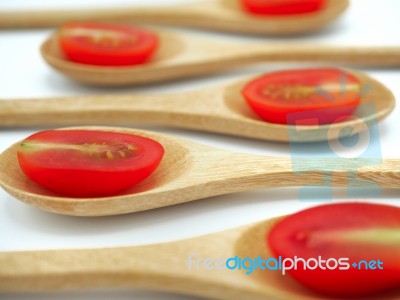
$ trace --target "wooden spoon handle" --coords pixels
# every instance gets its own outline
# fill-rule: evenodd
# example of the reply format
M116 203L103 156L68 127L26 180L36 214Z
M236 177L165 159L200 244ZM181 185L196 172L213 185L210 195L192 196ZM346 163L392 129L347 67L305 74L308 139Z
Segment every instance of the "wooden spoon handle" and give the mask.
M143 261L134 256L135 251L124 249L105 249L103 250L45 251L33 252L20 252L0 253L0 291L6 292L25 291L43 291L57 289L84 287L92 287L104 285L117 285L127 281L129 274L132 276L132 283L140 280L137 273L143 266ZM151 252L146 251L150 256Z
M100 287L133 287L176 292L213 298L220 298L223 294L225 299L259 299L259 297L245 297L249 292L248 287L253 285L245 273L214 269L197 268L195 260L190 258L209 258L216 259L234 256L232 246L240 235L247 230L247 226L228 231L174 242L146 246L100 249L40 251L16 252L0 252L0 292L23 292ZM231 286L230 290L225 292L227 286Z
M351 187L380 188L389 188L400 189L400 160L396 159L381 160L377 159L367 159L357 158L355 159L348 159L344 160L340 159L332 159L330 163L328 158L318 161L313 161L312 163L314 170L313 172L307 172L307 167L305 167L303 172L305 179L304 185L311 185L317 183L323 186L336 186ZM294 168L301 170L302 167L294 165Z
M233 185L240 188L232 192L239 191L249 190L257 188L293 187L296 186L317 186L350 187L391 188L400 189L400 159L390 159L386 160L355 158L356 159L328 158L314 159L296 158L296 154L292 154L292 158L277 158L252 156L241 154L235 154L225 161L225 169L228 174L224 174L225 178L229 178L230 183L225 180L224 185L232 188ZM218 172L218 177L222 174Z
M145 123L156 118L160 109L159 105L162 105L166 112L173 112L173 107L172 102L156 96L145 96L141 97L116 95L111 95L107 96L88 96L64 98L44 99L14 100L4 101L0 102L0 123L4 126L53 125L69 124L112 123L133 120ZM147 115L151 113L151 117ZM164 102L159 100L165 100Z
M287 44L283 45L273 45L269 44L259 45L255 44L237 48L226 52L225 60L231 60L228 62L240 65L251 62L309 62L332 63L346 65L376 67L400 67L400 47L352 47L304 44ZM223 55L221 60L224 61Z
M21 11L0 11L0 28L38 28L55 27L67 22L76 21L96 21L113 22L136 23L150 22L156 24L192 24L194 18L204 15L203 10L207 13L208 7L201 2L182 5L174 5L162 7L156 6L145 8L118 8L90 9L43 10Z
M63 125L106 124L158 124L181 127L196 128L196 124L200 124L199 118L210 116L219 103L214 97L221 98L217 88L214 92L192 92L183 94L165 95L116 95L82 96L46 99L8 100L0 101L0 127L43 125Z
M164 245L106 249L42 251L0 253L0 291L5 292L42 291L61 289L84 288L105 286L110 287L141 287L158 289L168 285L172 290L177 288L180 281L185 279L189 272L187 265L182 265L183 257L175 256L169 243Z

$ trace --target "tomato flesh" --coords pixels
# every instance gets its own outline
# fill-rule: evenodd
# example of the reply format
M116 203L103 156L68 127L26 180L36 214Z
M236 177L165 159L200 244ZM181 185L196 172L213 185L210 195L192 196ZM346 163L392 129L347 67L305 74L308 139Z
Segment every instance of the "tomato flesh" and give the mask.
M34 134L23 141L18 152L18 158L21 169L31 180L51 191L72 197L101 197L114 195L140 182L146 178L157 168L163 157L164 149L158 142L148 138L130 134L102 131L80 130L50 130Z
M302 265L296 270L287 270L297 281L311 289L331 296L344 297L363 296L400 286L400 207L373 204L351 203L319 206L305 210L282 219L272 228L267 236L267 244L274 254L283 258L289 258L300 257L305 259L322 257L326 259L333 258L349 258L349 270L329 269L324 270L320 267L314 270L304 270ZM351 265L362 260L379 260L383 262L381 270L375 264L375 269L367 268L363 262L360 271Z
M253 14L262 15L291 15L311 13L322 10L326 4L326 0L241 0L242 5L246 11Z
M149 31L130 26L96 23L70 23L61 27L59 35L59 45L66 56L72 61L85 64L107 66L122 66L142 64L149 60L157 49L159 43L158 38L155 34Z
M242 91L242 95L252 110L264 120L270 123L308 125L327 124L342 121L351 116L361 101L360 93L361 89L360 81L354 75L338 69L325 69L318 69L288 70L269 73L248 83Z

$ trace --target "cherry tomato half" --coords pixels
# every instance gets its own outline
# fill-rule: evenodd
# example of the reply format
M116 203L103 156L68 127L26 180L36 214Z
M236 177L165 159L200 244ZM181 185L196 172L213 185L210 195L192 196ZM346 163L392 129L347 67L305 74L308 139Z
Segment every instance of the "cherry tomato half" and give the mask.
M339 266L333 261L323 263L313 270L309 269L305 270L302 263L297 266L297 270L292 269L287 271L298 281L304 285L318 292L347 299L354 296L362 296L400 286L400 242L399 238L400 226L400 207L373 204L353 203L325 205L305 210L287 217L277 222L270 231L267 237L267 244L274 254L283 258L292 258L296 256L307 260L311 258L317 259L321 256L325 261L332 258L337 260L342 259L340 266L345 266L344 258L348 258L348 265L344 270L339 270ZM317 263L311 263L311 268L315 267Z
M326 0L241 0L243 8L251 13L261 15L289 15L310 13L321 10L325 6Z
M305 69L301 70L288 70L269 73L248 83L242 91L242 94L248 104L253 110L257 114L264 120L271 123L311 125L332 123L336 121L343 120L354 112L360 102L360 93L361 85L357 77L344 71L337 69Z
M120 192L138 183L146 178L157 168L163 157L164 149L159 143L151 139L135 135L122 133L82 130L50 130L34 134L23 141L18 152L18 158L20 166L24 173L33 181L47 189L61 194L76 197L93 197L110 196Z
M86 64L108 66L121 66L141 64L149 60L158 47L158 38L154 33L141 29L129 26L95 23L70 23L61 27L59 35L59 43L62 50L69 59L76 62Z

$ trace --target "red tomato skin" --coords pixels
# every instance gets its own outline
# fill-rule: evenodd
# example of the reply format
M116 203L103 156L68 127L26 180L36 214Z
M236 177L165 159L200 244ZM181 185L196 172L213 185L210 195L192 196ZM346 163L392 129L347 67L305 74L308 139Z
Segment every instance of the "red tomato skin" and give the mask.
M270 123L282 124L295 125L320 125L329 124L346 121L354 112L358 107L358 105L344 105L340 107L336 108L322 109L311 110L304 113L300 111L283 112L283 111L274 107L270 107L268 112L266 112L264 107L249 103L249 105L258 116L259 116L264 120ZM301 117L299 121L300 115Z
M119 49L102 49L101 47L80 41L75 38L60 34L59 43L61 50L70 60L78 63L102 66L125 66L142 64L149 61L159 47L159 40L157 36L151 32L129 26L95 23L70 23L62 27L61 32L66 29L81 28L79 27L88 28L115 30L122 30L125 32L130 32L138 37L140 45Z
M269 0L242 0L242 5L244 9L248 12L256 15L277 16L304 14L320 11L324 8L326 4L326 0L281 0L277 1Z
M32 168L29 162L20 154L18 154L19 163L26 176L39 185L51 191L64 195L78 198L105 197L115 195L141 182L153 173L159 164L138 170L132 171L107 172L85 171L82 170L78 172L73 170L42 168L38 167Z
M27 177L39 185L53 192L67 196L79 198L104 197L112 196L121 192L139 183L148 177L156 170L160 163L164 154L164 149L159 143L150 139L136 136L141 140L144 146L151 147L151 151L150 155L142 154L141 159L146 161L138 167L129 167L129 161L126 162L126 167L112 168L102 167L98 169L88 169L81 164L75 167L59 166L54 165L50 166L35 162L30 156L21 151L17 154L20 167ZM46 140L46 134L51 135L51 131L44 131L31 136L28 140ZM89 131L69 130L69 132L87 134ZM101 136L108 132L96 132Z
M380 248L371 246L369 250L365 245L357 247L353 245L345 245L339 241L332 240L331 244L314 249L307 249L306 241L302 242L296 238L296 234L307 231L328 229L343 230L382 227L400 228L400 208L385 205L354 203L326 205L308 209L278 221L267 235L267 245L275 255L284 258L300 257L306 259L321 256L325 259L346 257L350 258L349 263L361 260L380 260L384 262L384 270L357 270L351 267L347 270L323 270L319 268L315 270L288 270L287 272L301 284L315 291L325 295L336 297L357 297L371 295L400 286L400 250Z
M242 95L249 106L260 118L267 122L281 124L295 125L299 122L302 125L321 125L344 121L354 113L361 101L360 95L348 94L345 95L352 99L337 99L342 94L338 93L333 96L337 101L330 101L324 98L320 95L314 95L312 99L295 100L279 99L272 99L268 96L262 95L262 90L267 83L278 84L287 84L291 85L300 84L304 85L308 84L316 87L320 85L320 81L325 79L339 84L339 75L346 74L348 82L355 84L360 84L359 80L353 75L339 69L320 68L322 69L310 69L288 70L269 73L254 80L248 83L242 91ZM287 101L299 101L291 104Z

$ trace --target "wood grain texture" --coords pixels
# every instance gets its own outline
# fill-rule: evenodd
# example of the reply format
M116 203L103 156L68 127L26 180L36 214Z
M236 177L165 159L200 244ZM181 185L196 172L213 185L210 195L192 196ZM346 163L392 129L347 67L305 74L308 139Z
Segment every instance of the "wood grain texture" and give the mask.
M103 287L133 287L164 291L215 299L261 300L270 299L295 300L332 299L312 292L302 287L289 276L283 276L277 271L257 271L249 276L242 270L207 270L203 267L197 268L194 262L189 270L188 259L191 254L195 258L227 259L234 256L254 258L260 256L264 259L274 256L265 245L265 237L276 219L259 223L205 236L169 243L146 246L102 249L13 252L0 253L0 292L31 292ZM399 299L400 289L388 293L379 295L380 299ZM364 299L376 299L376 296Z
M184 5L146 8L120 8L65 10L27 11L0 12L0 28L29 28L54 27L70 21L102 21L140 24L144 23L173 25L239 33L271 35L289 35L302 34L319 30L323 28L341 15L349 5L349 0L328 0L324 9L319 12L295 16L275 17L277 16L262 17L249 14L243 11L238 0L206 0Z
M244 270L221 270L217 269L207 270L203 267L196 268L196 263L192 264L190 270L188 263L190 254L195 258L227 259L234 256L254 258L260 256L264 259L274 256L265 244L265 237L269 230L277 219L270 220L218 233L169 243L135 247L100 249L17 252L0 252L0 292L27 292L61 290L102 287L134 287L178 293L214 299L263 300L267 299L300 300L332 299L314 293L298 284L289 276L282 276L279 271L256 271L250 275L246 275ZM400 293L398 289L386 294L379 294L379 299L399 299Z
M148 28L159 36L160 46L153 59L146 63L141 65L122 67L105 67L81 64L70 61L64 55L59 47L57 32L54 34L41 45L41 53L46 62L55 69L73 80L89 84L104 86L129 86L160 82L219 73L248 65L260 63L293 62L306 62L319 65L326 63L342 66L395 67L400 67L400 47L354 47L327 45L290 43L268 43L258 42L246 43L219 41L215 39L209 39L182 33L174 33L154 28Z
M0 155L0 184L9 194L26 203L50 212L69 215L87 216L115 215L158 208L214 196L257 189L299 186L345 186L374 187L400 189L400 160L395 159L379 161L373 161L366 159L302 159L297 161L294 170L291 158L269 157L230 152L156 133L123 128L95 127L82 127L81 129L112 131L137 134L151 138L161 143L165 149L165 156L158 169L146 180L118 195L112 197L79 199L64 197L42 188L31 181L23 174L18 164L17 157L18 144L14 145Z
M316 126L294 126L269 123L262 120L249 108L241 94L242 88L251 78L234 83L227 86L204 89L181 94L159 95L111 95L81 96L61 98L0 101L0 127L21 127L43 125L49 126L86 125L124 125L147 124L159 125L226 134L256 139L287 142L307 142L334 139L341 135L349 135L365 130L367 125L373 124L387 116L394 109L395 101L393 94L382 84L363 73L346 70L358 77L363 86L370 86L370 91L362 96L361 107L354 113L355 117L346 121L328 125Z

